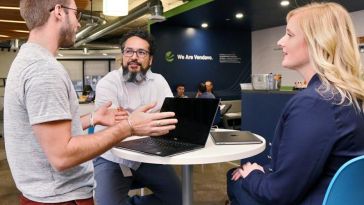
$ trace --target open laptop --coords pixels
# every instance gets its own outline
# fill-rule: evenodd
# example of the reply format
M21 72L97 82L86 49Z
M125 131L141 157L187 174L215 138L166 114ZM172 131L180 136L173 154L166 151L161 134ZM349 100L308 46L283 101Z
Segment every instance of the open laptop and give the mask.
M217 132L211 131L211 135L215 144L220 145L229 145L248 144L257 144L262 143L262 140L261 140L249 131L215 131Z
M159 137L149 137L133 140L123 141L115 147L159 156L170 156L201 148L205 146L218 106L220 99L188 98L171 98L169 97L165 99L160 112L167 111L171 111L175 112L175 116L178 120L178 122L175 129L171 131L167 134Z

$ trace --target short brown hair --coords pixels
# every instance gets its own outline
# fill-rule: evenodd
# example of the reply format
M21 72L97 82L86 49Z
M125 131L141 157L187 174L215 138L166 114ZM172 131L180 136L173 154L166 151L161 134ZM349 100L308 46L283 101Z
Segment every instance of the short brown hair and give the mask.
M125 34L122 36L121 43L121 50L124 50L125 44L126 41L130 38L135 36L140 38L148 42L149 46L149 53L152 57L154 53L156 48L155 43L154 37L146 30L138 28L129 31Z
M29 30L31 30L37 27L44 25L47 21L50 15L50 11L54 6L58 4L63 5L65 6L69 4L70 0L20 0L20 13L23 19L24 19Z

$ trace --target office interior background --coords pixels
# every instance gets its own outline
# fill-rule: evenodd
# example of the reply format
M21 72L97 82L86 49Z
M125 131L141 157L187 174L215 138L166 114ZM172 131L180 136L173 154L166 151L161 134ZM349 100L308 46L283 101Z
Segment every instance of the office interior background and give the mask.
M124 16L114 16L104 15L103 0L75 0L79 10L83 12L81 22L82 26L77 35L77 40L75 46L69 49L60 49L56 58L62 63L69 73L77 92L81 93L85 85L90 85L94 89L98 80L110 71L120 67L120 46L118 42L124 33L133 28L142 28L150 30L156 40L157 48L152 67L152 71L164 75L174 93L176 84L183 83L186 87L186 94L193 98L197 90L197 83L207 80L213 81L215 94L224 101L238 101L235 112L240 112L243 117L244 113L240 106L241 94L240 83L251 83L251 74L277 73L282 74L282 86L294 86L294 83L303 80L296 72L281 67L282 52L276 43L285 33L285 16L292 9L310 1L304 0L289 0L287 5L282 5L282 0L145 0L128 0L128 14ZM6 79L10 66L22 44L26 42L28 31L24 22L20 16L18 7L19 1L0 0L0 110L3 109L4 88L6 84ZM225 171L235 164L224 164L200 166L195 170L196 178L194 189L198 191L195 200L202 204L222 204L225 199ZM334 0L349 10L357 33L362 60L364 65L364 1L352 0ZM13 185L0 183L0 204L7 200L10 205L16 200L12 198L17 192ZM4 147L0 146L0 161L0 175L7 176L11 182L11 177L7 168ZM205 172L209 173L208 177L212 180L211 185L206 185L196 179L205 176ZM210 192L211 197L202 197ZM5 189L14 191L9 194Z

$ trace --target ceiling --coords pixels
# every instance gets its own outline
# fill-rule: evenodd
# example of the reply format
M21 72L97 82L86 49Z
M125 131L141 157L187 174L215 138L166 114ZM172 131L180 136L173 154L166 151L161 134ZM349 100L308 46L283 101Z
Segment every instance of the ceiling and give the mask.
M294 8L312 2L312 0L290 0L290 5L286 7L282 7L280 4L280 0L217 0L169 19L166 23L172 25L179 25L189 27L200 27L202 22L206 22L209 24L209 28L234 29L244 29L253 31L278 26L285 25L286 23L285 18L288 12ZM360 10L364 10L364 0L333 0L330 2L337 2L344 6L347 10L351 12ZM235 19L235 13L240 12L244 13L244 18L239 20ZM316 0L316 2L322 2L322 0ZM329 0L325 0L326 3Z
M28 30L24 21L20 15L19 9L1 9L1 7L19 7L19 0L0 0L0 41L15 39L26 39L28 35ZM100 17L107 22L111 22L117 20L117 17L106 16L102 14L102 6L103 0L75 0L77 6L79 10L81 10L83 14L91 15L91 2L93 11L92 15ZM124 31L136 27L142 27L147 25L148 21L148 14L145 14L129 21L120 27L122 29L117 29L107 35L119 35ZM181 5L187 1L181 0L161 0L165 11L167 11ZM138 9L138 6L146 4L147 0L129 0L129 13L133 11ZM84 15L83 16L81 22L81 26L85 26L86 24L90 23L91 19ZM1 21L3 20L21 21L12 23Z
M311 0L290 0L290 5L286 7L280 7L280 0L227 0L214 0L214 1L172 17L165 21L164 24L176 26L193 27L199 28L202 22L208 22L209 28L218 29L231 29L248 30L253 31L285 24L285 17L288 11L298 6L311 2ZM92 15L108 22L104 25L99 25L80 39L79 47L91 42L103 42L112 43L129 29L137 27L145 27L148 23L149 13L143 13L135 15L147 2L147 0L129 0L129 15L121 18L105 16L102 13L102 0L75 0L78 8L86 14L91 14L91 1L93 10ZM18 31L27 31L26 23L6 23L1 21L1 19L19 21L23 21L19 14L19 10L12 10L0 9L0 43L12 39L27 39L28 33ZM353 11L364 10L364 0L333 0L333 2L337 2L341 4L351 12ZM165 12L182 5L186 3L193 3L193 1L207 1L205 0L161 0ZM108 25L124 21L125 21L108 32L95 38L91 38L85 42L82 42L88 35L104 28ZM0 6L18 7L20 0L0 0ZM91 19L87 16L83 16L81 23L84 29L90 23ZM238 20L234 17L236 12L242 12L244 15L244 19Z

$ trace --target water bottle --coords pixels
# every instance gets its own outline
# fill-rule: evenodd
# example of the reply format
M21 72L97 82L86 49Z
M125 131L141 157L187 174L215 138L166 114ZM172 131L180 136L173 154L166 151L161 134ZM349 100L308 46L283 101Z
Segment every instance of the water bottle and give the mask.
M274 76L271 72L269 75L268 73L268 90L274 90Z
M282 75L280 74L275 74L274 77L274 90L280 90L281 84Z

